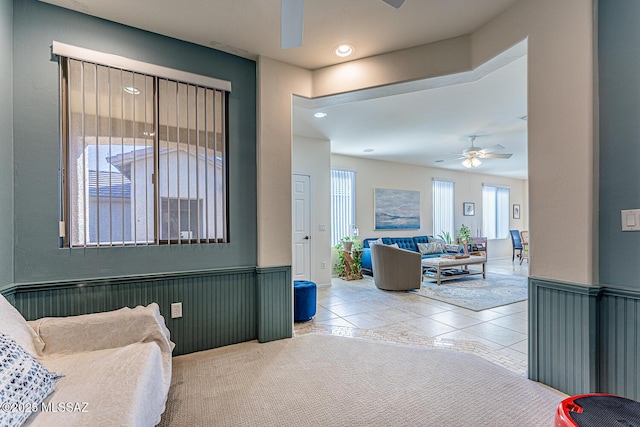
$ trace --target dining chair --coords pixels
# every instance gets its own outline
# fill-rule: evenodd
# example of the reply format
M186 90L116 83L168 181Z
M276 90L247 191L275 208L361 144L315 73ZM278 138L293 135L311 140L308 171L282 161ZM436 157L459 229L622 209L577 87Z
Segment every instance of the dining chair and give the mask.
M521 237L519 230L510 230L510 234L512 242L512 263L515 259L516 253L516 251L519 251L518 256L520 258L522 257L523 247Z

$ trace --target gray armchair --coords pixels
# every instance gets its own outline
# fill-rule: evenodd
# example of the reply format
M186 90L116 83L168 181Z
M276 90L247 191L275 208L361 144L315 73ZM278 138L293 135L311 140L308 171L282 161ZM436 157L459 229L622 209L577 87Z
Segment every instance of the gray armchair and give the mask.
M375 284L379 289L386 290L402 290L419 289L421 285L422 274L421 267L421 257L420 253L415 252L379 244L371 245L372 265L373 275Z

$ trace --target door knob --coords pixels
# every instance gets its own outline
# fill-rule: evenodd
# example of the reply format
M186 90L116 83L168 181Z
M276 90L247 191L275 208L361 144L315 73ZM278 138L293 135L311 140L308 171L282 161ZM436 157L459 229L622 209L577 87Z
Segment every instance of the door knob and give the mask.
M306 236L302 239L307 240L311 239L310 238L310 236Z

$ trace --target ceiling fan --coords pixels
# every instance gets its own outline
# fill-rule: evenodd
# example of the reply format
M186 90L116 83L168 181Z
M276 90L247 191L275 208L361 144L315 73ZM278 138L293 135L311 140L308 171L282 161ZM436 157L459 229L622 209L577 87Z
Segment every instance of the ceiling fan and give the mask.
M482 163L480 159L508 159L513 155L509 153L500 154L494 152L505 149L502 145L498 144L488 148L482 148L474 145L474 141L479 136L475 135L470 135L469 139L471 146L463 150L459 159L464 159L461 164L468 168L477 167Z
M303 20L304 0L281 0L281 48L286 49L298 47L302 46L303 26ZM397 9L402 6L405 0L381 0Z

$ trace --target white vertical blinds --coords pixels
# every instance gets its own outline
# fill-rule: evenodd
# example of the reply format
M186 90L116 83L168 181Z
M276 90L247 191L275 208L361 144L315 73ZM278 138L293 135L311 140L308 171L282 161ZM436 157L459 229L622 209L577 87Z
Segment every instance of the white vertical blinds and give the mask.
M509 224L510 223L509 212L510 189L506 187L487 185L483 185L483 232L486 237L490 239L500 239L509 237Z
M63 103L64 107L63 122L65 161L65 193L64 214L68 239L64 245L73 247L164 244L219 243L227 241L226 172L226 92L189 83L180 82L69 58L61 58Z
M355 225L355 171L339 169L331 169L331 242L332 246L338 244L341 238L347 236L351 236Z
M434 178L432 183L433 201L433 235L437 236L448 232L453 237L455 233L455 200L454 193L455 183L451 181L440 180Z

